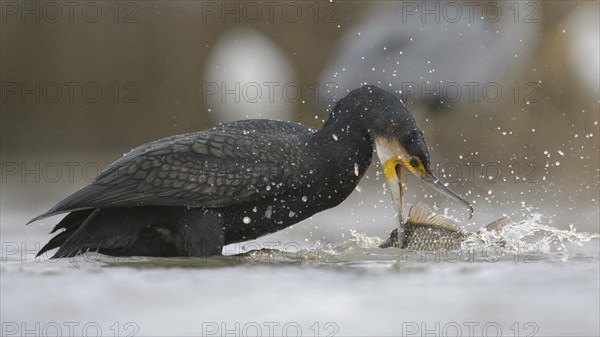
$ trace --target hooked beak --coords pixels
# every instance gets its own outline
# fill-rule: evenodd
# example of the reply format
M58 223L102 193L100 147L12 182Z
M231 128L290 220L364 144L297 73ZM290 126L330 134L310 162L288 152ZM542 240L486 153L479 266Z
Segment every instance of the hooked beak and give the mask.
M449 188L445 185L436 177L430 172L425 172L421 177L423 181L440 193L448 197L456 200L460 202L466 206L469 210L469 216L468 221L472 218L474 211L472 205L467 201Z
M469 211L469 221L472 217L474 212L472 205L459 195L442 183L441 180L431 173L423 168L419 170L409 167L408 161L398 158L394 158L384 162L384 172L388 181L388 186L391 191L393 201L402 222L403 219L402 208L402 198L403 194L402 179L402 169L406 169L419 177L424 182L440 193L450 198L458 201L467 207Z

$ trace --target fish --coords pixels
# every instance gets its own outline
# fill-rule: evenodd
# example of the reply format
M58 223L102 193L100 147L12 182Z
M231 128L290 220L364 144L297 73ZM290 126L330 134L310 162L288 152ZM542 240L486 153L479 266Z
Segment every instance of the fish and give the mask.
M408 219L404 225L404 239L403 244L400 248L409 250L422 251L457 250L461 248L462 243L472 236L482 232L471 233L463 229L444 216L436 213L426 204L419 202L412 206L409 211ZM511 222L506 216L487 225L484 230L498 232ZM380 248L398 247L398 229L394 229L386 241L381 244Z

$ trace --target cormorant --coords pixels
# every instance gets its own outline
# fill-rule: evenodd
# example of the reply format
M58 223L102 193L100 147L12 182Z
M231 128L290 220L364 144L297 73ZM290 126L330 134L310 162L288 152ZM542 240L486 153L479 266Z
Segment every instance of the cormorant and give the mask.
M401 210L401 189L399 177L403 167L443 193L471 206L438 180L431 172L429 154L422 132L417 126L412 115L396 96L373 85L367 85L350 92L336 104L323 128L316 132L298 124L272 120L244 120L220 125L204 131L165 138L137 147L109 166L92 183L71 195L46 212L33 219L28 223L64 212L71 212L57 224L51 233L62 230L41 249L38 255L55 248L59 248L52 258L70 257L90 251L116 256L207 256L221 254L223 245L254 239L282 229L339 204L350 195L369 166L375 149L380 160L397 209Z

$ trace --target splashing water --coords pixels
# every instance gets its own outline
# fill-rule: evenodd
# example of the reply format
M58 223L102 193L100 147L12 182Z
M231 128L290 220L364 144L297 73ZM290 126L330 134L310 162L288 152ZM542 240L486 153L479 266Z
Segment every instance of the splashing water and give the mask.
M430 260L452 262L488 262L509 261L536 262L540 260L553 260L555 256L561 261L565 262L574 255L568 251L574 246L579 247L595 239L600 239L600 234L579 232L572 226L567 231L553 227L550 219L546 220L540 213L533 213L529 219L507 224L499 231L482 229L468 236L462 244L461 249L447 252L440 251L442 255L429 252L415 252L404 249L379 247L385 240L376 236L370 236L366 233L351 229L349 238L339 243L322 243L318 240L309 248L294 247L294 249L252 249L239 254L208 258L175 259L147 258L122 258L115 264L112 258L101 256L82 258L108 265L133 265L138 267L175 266L193 267L247 264L287 264L365 266L391 266L414 258L423 262Z
M506 226L499 232L483 230L477 233L476 238L481 241L476 243L472 236L469 240L462 245L484 245L492 243L502 242L507 253L517 253L525 251L547 254L558 252L562 261L567 261L569 257L568 244L579 246L594 239L600 238L600 234L579 232L572 226L569 230L564 230L542 223L543 216L538 213L533 213L531 218L517 223L512 223Z
M481 261L494 262L502 260L511 261L535 262L539 259L549 259L557 255L560 260L564 262L570 258L569 245L582 246L586 243L600 238L600 234L579 232L572 226L569 230L558 229L550 224L544 224L544 218L540 213L535 213L528 219L508 224L498 231L482 229L472 234L462 243L460 251L456 252L452 262L462 261ZM338 244L331 244L323 245L319 242L309 249L299 250L293 253L274 250L249 251L244 255L255 260L261 260L267 255L271 261L299 263L351 263L369 261L397 260L399 256L407 256L406 250L391 248L384 249L379 247L385 240L350 228L350 238Z

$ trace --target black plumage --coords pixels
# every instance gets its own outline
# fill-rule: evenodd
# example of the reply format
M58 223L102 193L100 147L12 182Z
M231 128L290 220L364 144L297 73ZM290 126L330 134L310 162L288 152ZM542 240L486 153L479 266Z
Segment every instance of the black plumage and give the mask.
M76 192L30 222L61 213L70 212L52 231L62 230L39 253L59 247L54 257L69 257L91 250L110 255L187 256L202 256L219 254L223 245L252 239L280 230L340 203L349 196L371 163L376 138L394 139L419 157L428 168L429 157L422 134L417 127L411 114L395 96L374 86L365 86L351 92L336 104L322 130L310 130L299 124L269 120L246 120L220 125L204 131L161 139L136 148L112 164L89 185Z

